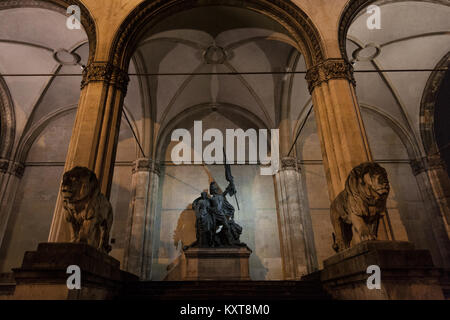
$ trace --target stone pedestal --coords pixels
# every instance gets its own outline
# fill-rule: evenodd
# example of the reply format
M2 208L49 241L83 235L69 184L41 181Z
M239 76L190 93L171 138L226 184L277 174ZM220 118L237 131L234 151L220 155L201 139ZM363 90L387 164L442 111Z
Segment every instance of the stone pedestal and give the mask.
M26 252L21 267L13 269L16 286L12 299L17 300L76 300L111 299L117 296L123 284L130 281L138 281L137 277L129 273L120 270L120 262L86 244L60 243L40 243L36 252ZM69 290L67 286L67 280L72 275L67 273L67 268L72 265L77 265L81 271L81 290Z
M183 280L188 281L207 281L218 280L223 281L250 280L249 269L249 258L252 251L246 247L231 248L190 248L185 250L186 268L185 272L183 276Z
M441 269L435 268L429 250L415 250L413 244L407 242L385 241L368 241L359 244L324 261L324 269L321 273L321 280L326 290L331 294L334 299L345 300L405 300L444 299L443 293L439 280L441 273ZM381 289L368 289L367 280L373 273L367 274L367 268L372 265L379 266L381 271Z

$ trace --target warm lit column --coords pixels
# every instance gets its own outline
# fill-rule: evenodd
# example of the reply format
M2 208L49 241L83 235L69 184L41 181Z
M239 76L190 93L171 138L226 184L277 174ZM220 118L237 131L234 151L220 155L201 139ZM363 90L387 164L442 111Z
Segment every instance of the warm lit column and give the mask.
M132 197L129 210L127 228L123 266L125 270L138 276L143 280L147 280L151 279L152 248L152 241L151 230L154 224L156 204L156 200L158 193L160 169L156 163L148 159L137 159L133 168L132 183Z
M373 161L355 92L355 83L352 66L343 59L328 59L309 69L306 76L313 101L315 114L321 145L325 172L328 184L329 197L332 202L340 192L344 190L346 180L351 170L362 163ZM379 235L381 239L392 239L392 234L389 225L387 216L381 225Z
M109 197L111 187L113 171L124 98L129 80L128 74L118 67L106 62L93 62L85 68L83 74L82 89L76 117L65 165L65 172L76 166L84 166L94 171L99 179L102 193ZM68 241L68 234L67 225L63 218L62 200L58 197L49 237L49 242Z
M342 59L329 59L309 69L306 76L312 96L321 145L330 198L332 201L343 190L347 176L354 167L364 162L372 161L365 130L361 117L360 110L355 93L353 73L352 67Z

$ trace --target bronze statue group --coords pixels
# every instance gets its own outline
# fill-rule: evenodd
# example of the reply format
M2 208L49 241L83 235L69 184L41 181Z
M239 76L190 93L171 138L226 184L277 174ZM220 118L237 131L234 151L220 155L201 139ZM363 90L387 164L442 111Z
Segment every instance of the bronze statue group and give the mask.
M210 183L210 195L206 192L202 192L201 197L195 200L192 206L196 214L196 236L197 240L189 247L217 247L246 246L239 239L242 232L242 227L237 224L234 220L234 215L235 209L228 201L226 195L234 196L236 192L233 182L231 182L223 193L216 182Z

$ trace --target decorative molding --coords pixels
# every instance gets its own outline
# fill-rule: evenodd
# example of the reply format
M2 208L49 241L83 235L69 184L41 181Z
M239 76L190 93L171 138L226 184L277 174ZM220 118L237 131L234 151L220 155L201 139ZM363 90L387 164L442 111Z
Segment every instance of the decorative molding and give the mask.
M431 74L426 84L421 101L419 123L420 121L420 130L423 146L427 154L433 154L439 152L439 148L436 141L434 126L435 107L438 96L439 90L445 77L445 72L434 71ZM448 52L440 61L436 66L435 69L450 68L450 52Z
M13 175L19 178L22 178L24 174L25 168L25 164L16 162L5 159L0 159L0 173Z
M343 59L328 59L311 68L307 71L306 78L309 87L309 91L312 93L315 87L320 85L325 82L335 79L346 79L350 82L355 86L356 84L355 79L353 75L353 69L352 65Z
M19 178L22 178L24 174L25 169L25 165L23 163L19 163L15 162L12 164L11 173L14 175Z
M150 159L144 158L140 158L142 159L138 159L134 162L134 166L132 170L133 174L137 173L138 172L151 172L156 174L159 176L161 172L160 164Z
M119 90L126 94L129 81L129 77L127 72L116 66L108 62L100 62L96 61L89 64L83 71L83 78L81 84L81 90L87 85L92 82L103 82L108 85L111 85L115 87Z
M416 176L423 172L425 172L425 164L423 158L419 159L411 160L410 164L414 176Z
M300 171L299 161L296 158L292 157L285 157L281 159L281 170L291 170Z
M223 5L241 7L263 14L276 21L289 31L294 39L302 48L307 64L314 65L324 60L324 52L322 40L317 29L313 24L311 20L300 8L291 1L285 0L250 0L246 1L234 0L158 0L156 1L144 1L133 10L123 22L118 30L112 46L111 61L118 66L127 67L135 48L146 30L153 25L176 13L186 10L199 7L215 5Z

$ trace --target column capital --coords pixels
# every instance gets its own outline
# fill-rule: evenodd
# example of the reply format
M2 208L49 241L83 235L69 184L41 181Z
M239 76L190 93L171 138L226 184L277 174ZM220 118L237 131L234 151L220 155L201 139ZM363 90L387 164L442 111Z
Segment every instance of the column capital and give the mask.
M24 173L25 167L26 166L22 163L16 162L10 160L4 159L0 159L0 173L6 174L7 173L15 176L19 178L22 178Z
M446 166L445 163L439 154L429 156L425 157L416 159L411 161L410 164L414 175L416 176L424 172L431 170L441 169L446 170Z
M152 172L158 175L159 177L160 173L160 165L156 162L151 159L145 158L140 158L135 161L134 164L133 170L133 174L137 172Z
M112 64L108 62L100 61L94 61L84 68L83 73L83 78L81 84L81 90L88 84L92 82L103 82L107 84L111 85L115 87L119 90L126 94L129 81L129 77L127 72L123 70L119 67Z
M281 170L291 170L300 171L299 161L294 157L283 157L281 160Z
M331 58L333 59L328 59L310 68L307 72L305 77L308 83L310 93L312 93L315 88L325 82L335 79L346 79L355 86L356 84L353 73L353 67L350 63L343 59Z

